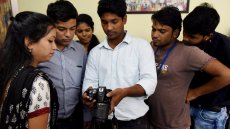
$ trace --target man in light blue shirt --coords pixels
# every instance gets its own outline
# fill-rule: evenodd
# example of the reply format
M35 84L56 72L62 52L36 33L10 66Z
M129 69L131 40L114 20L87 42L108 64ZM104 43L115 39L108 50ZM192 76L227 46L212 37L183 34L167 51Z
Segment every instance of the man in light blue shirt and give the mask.
M56 1L56 2L49 4L47 11L47 15L52 18L56 22L57 34L55 41L57 46L57 50L55 51L54 55L49 62L43 63L39 66L42 71L46 72L53 82L55 87L57 91L59 104L58 117L57 124L55 129L70 129L83 128L82 117L80 114L74 115L75 109L76 109L76 105L80 103L81 99L81 92L83 77L83 73L85 68L86 58L86 54L83 46L73 40L75 32L76 24L77 11L73 5L68 1ZM83 109L78 109L81 110ZM77 111L80 112L82 111Z
M145 115L149 108L144 101L147 97L154 93L157 81L156 72L154 53L149 43L142 39L134 37L130 35L124 30L124 26L126 23L127 18L126 11L126 4L124 0L100 0L98 7L98 13L101 20L102 27L104 31L107 36L105 40L100 44L93 48L89 54L88 60L87 62L85 76L83 84L83 103L92 108L95 101L90 101L89 97L86 92L90 87L94 88L98 88L98 86L106 86L107 89L113 90L107 94L107 97L112 97L110 108L110 112L114 112L109 115L109 120L102 124L101 124L99 128L104 129L111 129L112 125L116 125L117 128L128 129L145 129L145 124L143 120L143 116ZM113 117L118 120L114 123L116 121L110 121Z

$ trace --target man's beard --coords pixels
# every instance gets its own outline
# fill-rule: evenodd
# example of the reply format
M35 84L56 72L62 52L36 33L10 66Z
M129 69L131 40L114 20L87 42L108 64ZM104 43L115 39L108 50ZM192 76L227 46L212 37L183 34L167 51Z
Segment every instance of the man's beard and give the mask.
M194 45L200 48L202 50L204 50L206 47L208 43L208 41L201 41L203 42L198 43L200 44Z
M192 44L188 42L183 41L185 42L183 43L189 46L195 46L201 49L202 50L204 50L206 47L209 41L203 41L205 40L201 41L200 43L196 44Z

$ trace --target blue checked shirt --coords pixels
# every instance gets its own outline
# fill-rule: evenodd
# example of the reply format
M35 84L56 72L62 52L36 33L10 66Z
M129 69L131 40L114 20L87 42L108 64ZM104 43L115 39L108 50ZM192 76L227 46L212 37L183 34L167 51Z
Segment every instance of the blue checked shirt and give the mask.
M83 46L78 43L74 41L72 41L68 47L67 47L62 51L56 50L54 54L54 55L49 62L43 63L40 64L39 67L41 70L48 74L48 75L53 82L55 87L57 91L59 104L58 119L62 119L67 118L74 112L75 107L78 103L79 101L79 97L81 94L81 89L83 78L86 60L87 56Z

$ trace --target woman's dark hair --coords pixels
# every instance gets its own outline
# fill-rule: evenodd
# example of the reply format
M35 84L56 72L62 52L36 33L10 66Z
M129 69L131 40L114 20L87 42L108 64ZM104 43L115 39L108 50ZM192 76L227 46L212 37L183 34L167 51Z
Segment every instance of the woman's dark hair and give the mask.
M78 15L78 13L76 9L71 2L64 0L59 0L57 1L49 4L47 10L47 16L51 17L55 22L56 22L60 21L65 22L71 19L76 19Z
M204 36L209 34L215 31L216 28L219 23L220 19L220 17L218 13L210 4L206 3L202 3L202 4L194 8L194 10L187 15L183 21L183 28L186 33L191 34L200 34Z
M125 0L100 0L99 3L97 12L100 18L104 13L108 13L107 12L113 13L122 18L126 15L127 11L125 10L127 10L127 6Z
M174 30L178 29L181 30L182 21L181 14L178 8L177 8L173 6L167 6L158 11L154 14L152 15L151 19L154 20L155 20L162 24L172 27L173 31Z
M96 38L96 34L95 36L93 33L92 38L89 45L88 49L88 53L89 53L91 49L98 45L100 43L97 37Z
M75 26L77 26L82 23L85 23L92 28L93 31L94 29L94 23L90 15L86 14L80 14L77 18L77 25Z
M90 26L93 31L94 29L94 23L90 15L86 14L80 14L77 18L77 25L76 26L80 25L81 23L85 23L89 26ZM93 35L88 48L88 54L92 48L99 44L99 41L97 37L93 34Z
M3 45L0 49L0 91L1 97L6 84L15 73L17 69L18 69L22 66L27 66L31 64L32 60L32 56L25 45L24 41L26 37L27 38L32 42L30 43L35 43L37 42L46 35L50 29L47 28L51 26L55 27L55 25L52 19L51 19L45 15L38 13L28 11L22 12L21 12L16 15L14 19L9 26L7 32Z

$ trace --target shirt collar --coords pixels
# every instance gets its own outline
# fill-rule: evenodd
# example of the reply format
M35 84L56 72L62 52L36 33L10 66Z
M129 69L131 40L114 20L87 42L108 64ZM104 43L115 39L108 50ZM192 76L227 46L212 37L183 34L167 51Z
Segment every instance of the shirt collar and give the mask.
M76 43L76 42L72 40L70 44L68 45L70 46L67 46L68 49L71 48L74 50L76 50L76 48L77 50L76 45L73 44Z
M102 48L113 49L109 46L108 41L106 36L106 40L105 38L101 43L100 45L99 43L99 48ZM126 34L124 38L121 43L118 44L124 43L127 44L127 45L131 43L131 38L132 40L131 36L126 32L128 31L125 31Z
M68 46L64 48L64 50L62 51L69 50L70 48L76 51L77 48L76 47L74 44L75 41L72 40ZM59 51L58 48L57 51Z

